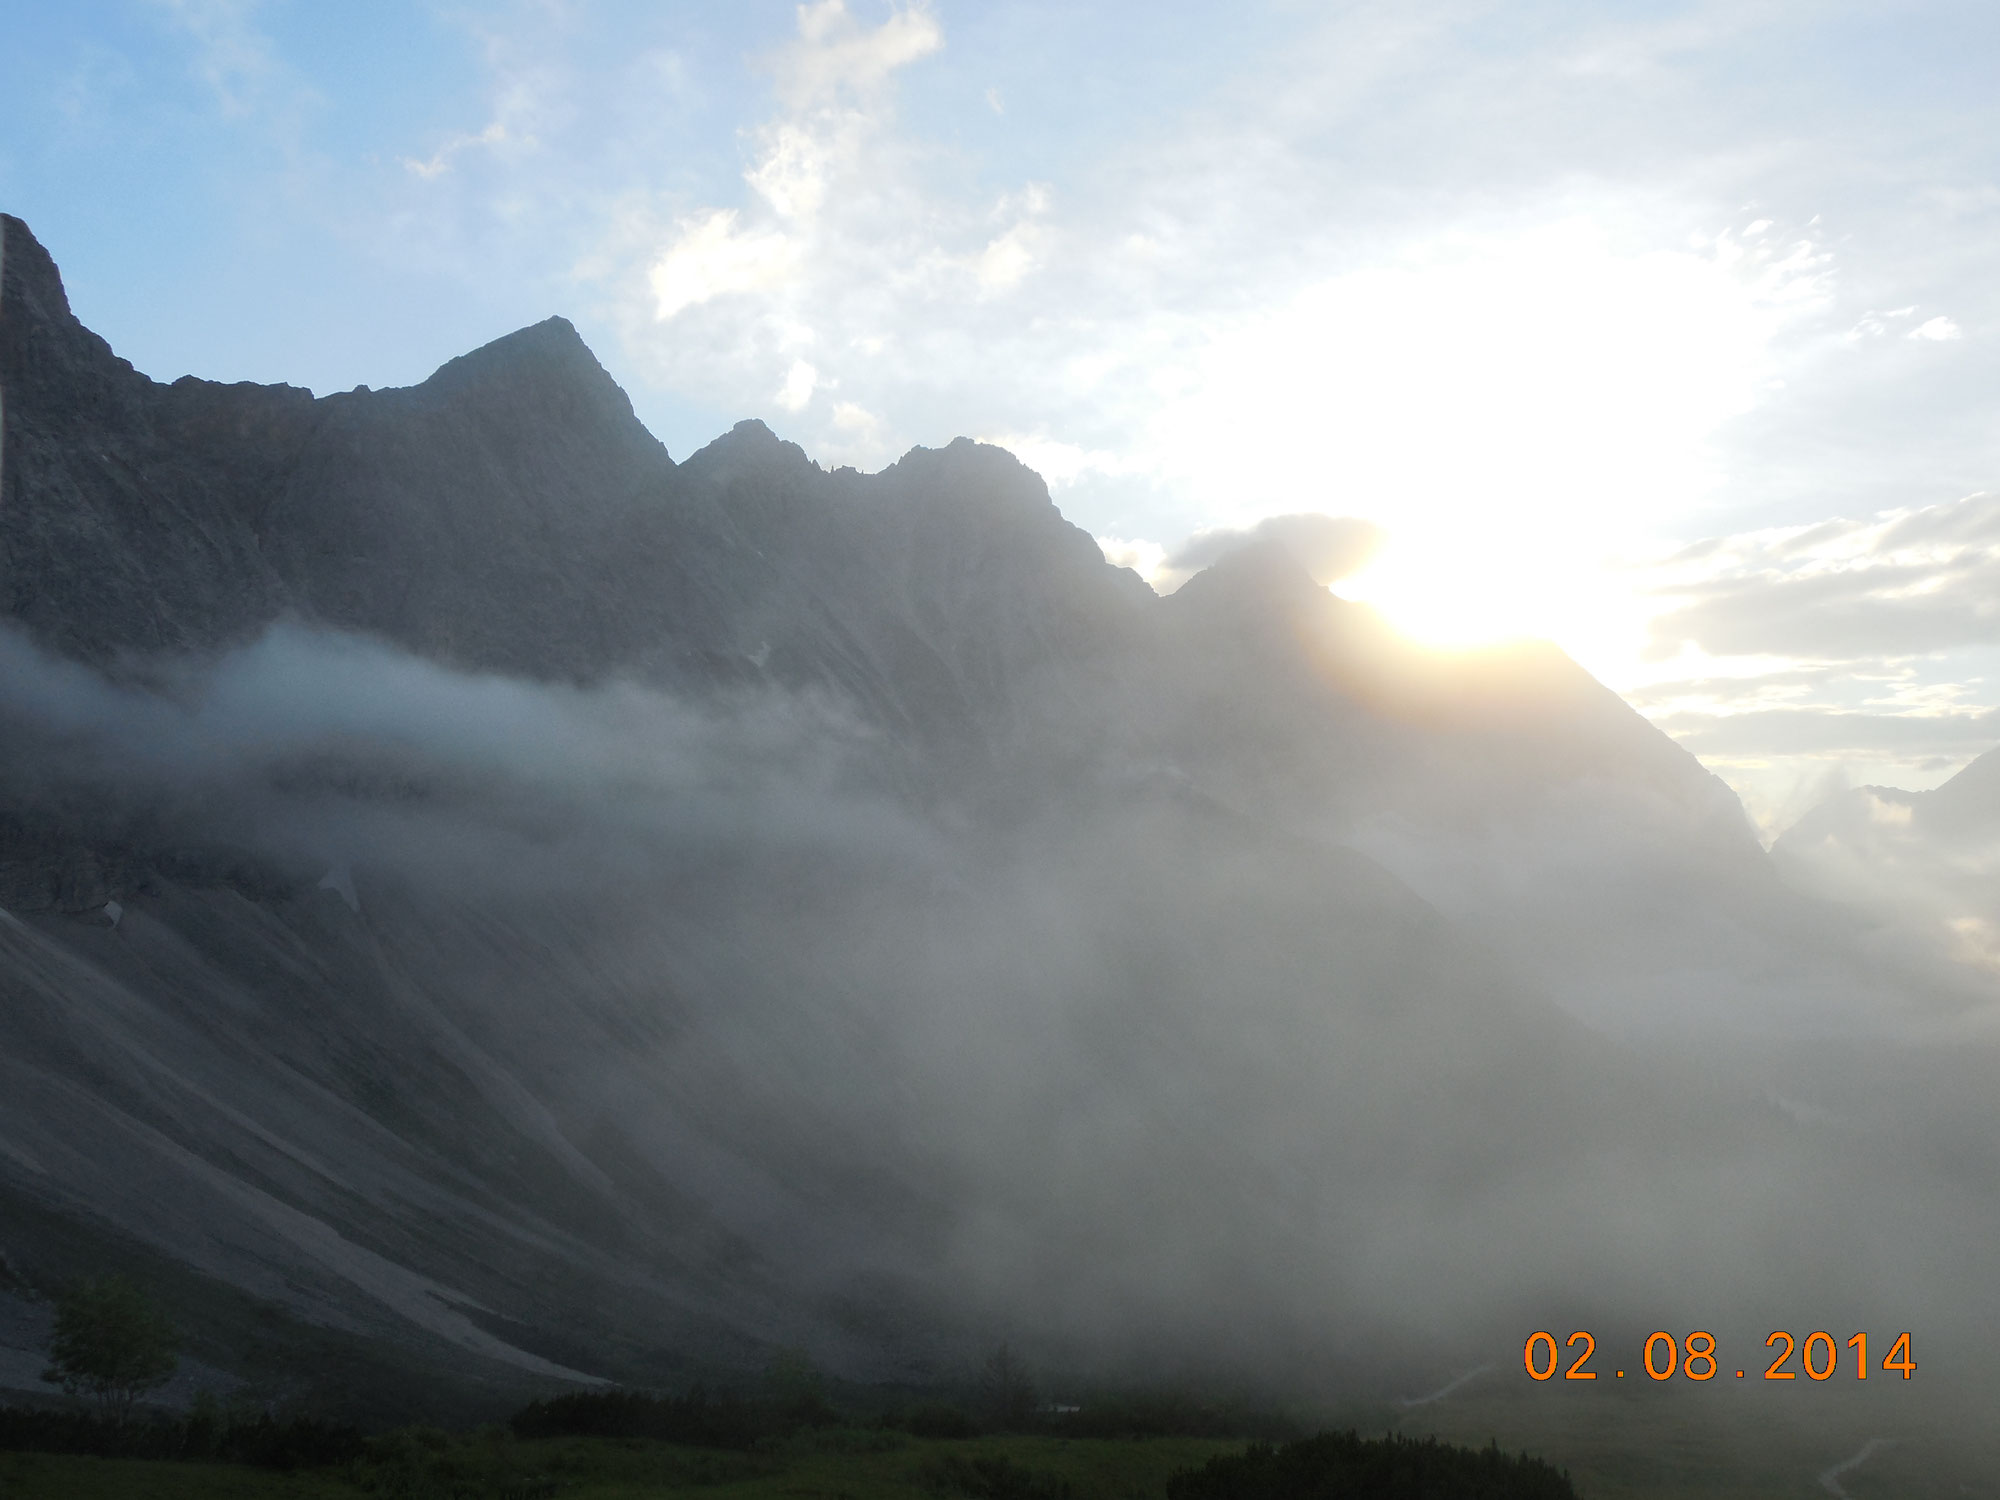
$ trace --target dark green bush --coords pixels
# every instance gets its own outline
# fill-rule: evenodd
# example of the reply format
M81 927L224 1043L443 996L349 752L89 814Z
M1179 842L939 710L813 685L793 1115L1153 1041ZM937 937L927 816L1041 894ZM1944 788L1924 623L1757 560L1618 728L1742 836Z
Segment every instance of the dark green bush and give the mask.
M1322 1434L1279 1447L1256 1443L1239 1456L1219 1457L1169 1478L1167 1500L1577 1500L1568 1476L1539 1459L1502 1453L1496 1446L1478 1450L1391 1435L1371 1441L1351 1432Z
M971 1438L979 1435L980 1428L971 1416L960 1408L940 1405L919 1408L907 1414L900 1424L913 1435L921 1438L950 1440Z
M177 1334L170 1320L133 1281L116 1275L73 1283L57 1299L55 1325L49 1343L49 1366L41 1378L61 1385L72 1396L88 1395L107 1418L126 1421L141 1398L168 1382L177 1367Z
M972 1500L1070 1500L1070 1485L1059 1476L1033 1470L1002 1457L965 1458L953 1453L925 1467L921 1476L925 1488L935 1494Z
M682 1396L664 1396L624 1390L575 1393L529 1404L509 1418L509 1426L518 1437L584 1436L649 1439L698 1446L746 1450L761 1438L780 1435L800 1425L791 1414L770 1403L757 1403L726 1395L712 1396L699 1386Z
M1077 1410L1050 1412L1043 1421L1047 1431L1066 1437L1103 1439L1181 1437L1283 1440L1298 1436L1296 1425L1281 1414L1226 1400L1205 1400L1175 1391L1106 1394L1083 1399Z
M132 1422L84 1412L0 1407L0 1451L32 1451L109 1457L239 1463L282 1469L321 1467L343 1463L362 1454L364 1444L357 1429L305 1417L277 1418L265 1412L251 1418L221 1419L212 1408L197 1411L188 1417Z

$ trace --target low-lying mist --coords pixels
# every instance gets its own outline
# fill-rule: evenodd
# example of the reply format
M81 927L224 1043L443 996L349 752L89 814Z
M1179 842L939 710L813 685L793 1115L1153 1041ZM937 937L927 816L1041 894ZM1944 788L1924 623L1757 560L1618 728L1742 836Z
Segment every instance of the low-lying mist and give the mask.
M554 1164L545 1177L463 1189L522 1243L666 1302L707 1303L748 1340L798 1344L851 1375L943 1368L1004 1337L1077 1380L1178 1372L1294 1389L1411 1393L1482 1362L1514 1362L1529 1331L1704 1329L1754 1355L1770 1329L1915 1330L1928 1379L1984 1380L1983 1332L1968 1319L2000 1272L2000 1178L1975 1100L1946 1082L1929 1112L1923 1080L1960 1077L1913 1039L1775 1042L1769 1016L1736 1030L1695 1006L1658 1046L1586 1025L1549 995L1659 977L1631 933L1706 949L1716 993L1779 994L1792 982L1762 946L1690 940L1666 885L1619 918L1500 900L1490 867L1604 869L1616 852L1543 822L1536 864L1390 815L1340 829L1304 806L1261 818L1156 765L1099 758L1036 801L965 796L830 695L757 686L693 702L629 680L582 689L460 673L368 640L284 625L238 651L105 677L0 634L0 760L21 846L87 843L119 922L90 940L223 952L222 922L337 926L400 1015L325 1013L230 980L219 1030L320 1078L300 1036L394 1048L399 1024L451 1040L458 1078ZM327 1114L369 1116L315 1139L312 1111L258 1117L289 1153L366 1201L341 1234L396 1252L354 1224L416 1210L415 1187L371 1193L340 1140L431 1141L423 1103L326 1062ZM1876 1056L1900 1107L1845 1116L1798 1099L1854 1086ZM1376 852L1454 896L1439 908L1353 842L1357 825ZM139 994L141 960L78 949ZM433 1245L422 1274L450 1287L455 1263ZM247 1086L221 1104L249 1116L264 1108ZM1704 978L1681 967L1671 987L1686 1001ZM624 1320L645 1341L656 1300ZM460 1178L515 1168L451 1162ZM550 1354L589 1373L587 1348Z

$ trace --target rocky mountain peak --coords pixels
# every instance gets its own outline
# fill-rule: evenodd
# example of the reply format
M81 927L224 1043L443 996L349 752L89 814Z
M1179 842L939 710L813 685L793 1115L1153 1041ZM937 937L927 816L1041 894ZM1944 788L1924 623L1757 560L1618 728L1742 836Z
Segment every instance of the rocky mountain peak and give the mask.
M411 402L427 407L453 409L473 420L498 425L499 432L519 431L516 441L539 442L559 428L587 442L634 454L643 462L666 457L664 450L640 424L625 392L599 362L567 318L552 317L502 337L447 362L410 393Z
M1169 597L1172 610L1184 617L1201 619L1213 625L1271 625L1296 620L1310 612L1324 612L1331 597L1327 589L1317 583L1291 550L1276 538L1261 538L1228 553L1190 579Z
M1012 517L1034 525L1061 518L1042 477L1006 449L960 436L941 448L914 447L883 472L883 477L894 485L931 496L933 504L976 509L993 517Z
M763 421L754 418L739 421L728 432L710 442L686 461L691 472L713 483L728 485L742 480L801 482L822 472L799 445L779 438Z
M26 318L48 324L75 323L58 268L46 248L42 246L23 220L0 212L0 316Z
M143 378L73 315L57 264L21 219L0 213L0 397L13 409L25 393L35 387L62 389L66 400L97 404L122 402Z
M440 366L422 385L435 393L453 395L501 386L528 384L547 386L561 381L617 388L569 320L556 315L498 338Z

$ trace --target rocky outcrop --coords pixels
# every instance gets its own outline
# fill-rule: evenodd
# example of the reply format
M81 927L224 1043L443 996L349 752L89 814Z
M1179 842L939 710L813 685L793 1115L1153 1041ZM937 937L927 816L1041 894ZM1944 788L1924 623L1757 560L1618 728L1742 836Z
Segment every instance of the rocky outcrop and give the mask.
M619 578L648 561L624 550L635 507L657 499L673 465L566 322L555 318L453 361L418 388L315 398L305 390L183 379L164 387L137 373L73 318L52 261L19 220L8 219L0 320L0 378L6 409L4 470L0 477L0 608L50 649L103 665L131 653L212 649L244 640L283 614L380 635L445 661L543 676L596 674L630 654L649 621L631 619Z

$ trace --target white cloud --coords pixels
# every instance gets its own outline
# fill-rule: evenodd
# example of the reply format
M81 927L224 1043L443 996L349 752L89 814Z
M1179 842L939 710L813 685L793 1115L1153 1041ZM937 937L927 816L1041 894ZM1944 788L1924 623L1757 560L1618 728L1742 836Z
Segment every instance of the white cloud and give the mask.
M943 31L922 0L893 11L881 25L870 29L852 17L843 0L818 0L798 7L798 37L774 63L782 98L793 111L832 105L851 95L869 96L882 89L894 72L940 49L944 44Z
M746 133L755 151L741 178L749 194L738 207L710 206L678 217L656 237L646 265L643 319L636 298L627 301L625 327L634 352L664 381L752 411L773 397L788 410L803 411L814 389L848 383L898 342L896 303L957 277L966 288L997 293L1023 278L1034 265L1033 195L1018 204L1014 222L973 248L943 244L908 180L910 150L892 134L894 75L943 45L943 32L926 5L904 5L873 26L858 21L839 0L799 6L795 38L766 61L781 109ZM887 461L892 430L866 404L851 400L821 410L816 436L832 458ZM594 273L620 275L616 250L590 258ZM808 343L820 351L808 368L794 351ZM652 328L671 319L683 326L662 340Z
M1931 341L1947 341L1961 339L1962 333L1961 328L1948 317L1937 316L1910 330L1907 336L1912 339Z
M430 157L422 159L399 158L407 171L420 178L431 179L440 176L450 169L454 159L461 153L471 148L500 146L510 139L505 122L495 120L478 133L461 133L448 138Z
M1880 337L1887 333L1891 323L1910 317L1918 310L1914 305L1891 310L1866 312L1846 336L1851 340L1867 337Z
M1039 475L1054 490L1070 485L1086 472L1094 469L1105 470L1116 466L1114 455L1087 450L1077 445L1051 438L1047 434L1011 433L987 434L977 434L979 441L1006 449Z
M1725 239L1700 250L1623 253L1603 223L1575 217L1529 230L1466 235L1411 246L1393 262L1330 277L1211 335L1189 387L1163 401L1148 446L1198 484L1213 506L1299 507L1300 489L1329 460L1371 513L1422 524L1472 524L1523 503L1557 523L1601 511L1605 475L1616 473L1623 513L1667 510L1706 488L1710 440L1722 423L1753 406L1773 367L1768 348L1785 305L1823 269L1822 255L1790 248L1758 258Z
M746 175L746 180L782 219L812 219L824 203L830 179L850 144L838 135L787 123L765 132L763 153L758 163Z
M1004 291L1015 286L1037 266L1035 245L1038 235L1035 226L1020 223L992 240L980 254L975 263L976 276L982 289L988 292Z
M649 275L656 320L667 321L686 309L727 294L753 292L780 285L795 272L804 248L784 233L738 231L736 210L715 210L682 226L680 235L652 266Z
M1659 597L1672 603L1652 624L1655 656L1666 656L1689 642L1711 657L1773 651L1791 659L1829 663L1884 662L2000 640L2000 497L1982 493L1942 504L1904 508L1860 520L1839 519L1710 539L1662 565L1653 577Z
M1830 774L1901 787L1927 787L2000 737L2000 716L1989 685L2000 668L2000 497L1976 494L1952 501L1897 509L1869 517L1769 528L1706 539L1635 573L1635 583L1651 590L1661 612L1649 624L1655 671L1621 684L1630 700L1731 782L1769 834L1775 834L1820 796Z
M155 7L165 12L196 43L196 69L214 92L225 113L238 116L250 114L267 92L287 73L270 38L255 23L260 0L150 0Z
M882 423L879 417L854 402L836 402L832 409L831 416L835 429L865 440L875 437L880 431Z
M1141 539L1126 539L1113 536L1099 536L1094 538L1107 561L1114 566L1131 569L1157 588L1169 575L1166 549L1158 543Z
M810 402L819 375L814 367L803 360L795 360L787 374L784 384L775 398L778 404L788 412L799 412Z
M1207 528L1186 539L1167 559L1156 575L1167 588L1176 588L1191 575L1254 543L1276 543L1319 583L1325 586L1347 578L1364 567L1381 549L1384 539L1380 528L1367 520L1314 513L1298 513L1267 517L1248 528Z

